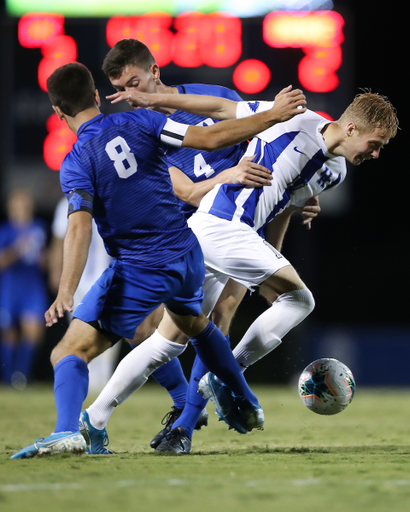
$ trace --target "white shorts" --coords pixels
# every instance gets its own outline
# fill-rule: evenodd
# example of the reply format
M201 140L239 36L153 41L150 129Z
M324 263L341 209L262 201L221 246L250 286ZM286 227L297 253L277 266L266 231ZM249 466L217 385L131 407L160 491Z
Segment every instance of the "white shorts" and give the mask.
M205 296L203 307L204 314L209 315L213 309L229 278L231 278L249 289L253 290L261 284L269 277L280 269L291 264L286 258L262 238L249 226L241 222L234 222L223 219L211 214L197 211L187 222L199 240L204 256L206 271L203 289Z

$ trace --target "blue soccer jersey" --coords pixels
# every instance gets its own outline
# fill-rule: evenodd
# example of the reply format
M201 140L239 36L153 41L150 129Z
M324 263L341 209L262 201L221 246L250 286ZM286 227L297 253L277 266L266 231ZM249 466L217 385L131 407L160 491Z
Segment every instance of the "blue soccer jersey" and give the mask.
M32 315L39 318L43 316L47 301L47 292L45 276L42 267L42 258L47 239L47 230L44 221L36 219L26 225L20 226L7 221L0 226L0 251L12 248L20 255L15 261L0 272L0 325L4 328L17 323L22 315Z
M139 264L155 266L181 256L189 251L197 241L181 213L179 203L173 193L163 142L180 147L188 126L171 121L166 115L146 110L137 110L132 112L119 113L106 116L101 114L80 126L77 134L78 139L62 164L60 176L63 191L69 198L69 212L89 206L89 210L93 215L108 252L112 257L135 262ZM80 195L77 191L85 191L89 196Z
M215 176L224 170L237 165L247 148L247 143L245 142L213 152L200 151L187 148L178 149L171 147L165 149L169 167L174 166L179 169L195 183L200 182ZM180 94L193 94L214 96L221 97L234 101L242 101L241 97L234 91L221 86L202 84L185 84L176 86ZM177 111L168 117L177 122L192 125L206 126L219 121L180 111ZM196 207L180 201L182 211L187 218L196 211Z

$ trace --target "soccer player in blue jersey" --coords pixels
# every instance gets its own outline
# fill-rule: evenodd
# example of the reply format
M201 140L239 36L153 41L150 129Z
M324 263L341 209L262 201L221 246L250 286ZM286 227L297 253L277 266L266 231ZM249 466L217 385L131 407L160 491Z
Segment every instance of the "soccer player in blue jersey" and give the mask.
M43 314L47 304L48 296L44 270L47 230L45 223L40 219L34 217L34 202L32 194L28 189L16 188L10 192L7 198L7 220L0 225L0 328L1 332L0 351L0 374L2 383L23 389L30 377L38 347L42 341L44 333Z
M256 187L269 184L272 177L270 171L254 161L252 156L242 158L247 147L247 143L241 143L215 152L198 151L193 149L168 147L166 151L167 160L175 194L180 200L181 209L187 218L194 213L202 197L217 184L226 183ZM142 42L132 39L126 39L116 43L104 59L103 70L118 91L132 90L165 94L206 94L241 102L240 96L234 91L217 85L191 84L168 86L160 80L160 70L148 48ZM169 431L185 405L188 385L178 359L178 357L154 371L152 376L168 390L173 401L172 411L166 415L164 428L151 441L151 447L156 448L164 436ZM229 344L229 328L232 317L247 288L234 281L228 281L210 317L226 336ZM138 327L132 344L135 345L147 338L154 330L163 314L163 306L154 312ZM207 116L199 116L172 109L163 110L173 121L203 126L218 122ZM105 410L106 400L103 393L87 410L91 425L100 429L106 426ZM189 398L189 402L192 407L202 409L204 401L195 391ZM207 422L207 411L203 409L197 424L197 429ZM304 214L308 216L316 214L317 205L310 205L305 209ZM274 241L280 245L280 236ZM93 446L98 453L97 443ZM308 222L312 219L308 217L304 222ZM191 378L197 375L193 372Z
M246 139L305 110L305 98L301 91L287 88L279 93L274 108L248 120L229 121L205 127L183 125L168 119L165 115L147 110L139 110L106 116L99 111L100 101L91 73L79 63L71 63L57 69L48 79L47 86L51 102L56 113L79 138L62 164L60 178L62 187L69 200L67 233L65 237L63 267L57 298L45 314L46 326L52 326L68 311L72 311L73 296L85 265L90 241L93 216L113 262L79 304L67 332L52 352L51 359L54 368L57 421L53 434L17 452L12 458L26 458L45 453L84 452L86 448L85 440L78 430L78 420L88 387L87 363L121 338L133 339L137 325L162 303L178 327L188 336L204 364L236 393L236 403L224 418L234 427L243 422L250 428L261 428L263 424L263 411L248 386L222 334L202 312L203 293L201 288L205 271L201 249L197 240L188 226L174 195L162 144L210 150L217 150ZM182 353L186 344L166 340L158 329L151 338L134 349L138 362L133 368L132 392L142 386L154 369ZM116 395L115 403L120 403L130 395L129 390Z
M252 289L258 287L262 295L272 302L272 306L255 320L234 350L236 360L244 370L277 347L284 336L313 310L315 299L285 257L270 246L259 235L267 223L276 221L278 215L285 210L290 211L304 203L307 199L338 186L346 177L346 160L357 166L367 159L378 158L381 149L397 132L398 122L395 109L385 97L369 92L358 95L337 121L332 122L309 110L283 123L278 124L259 134L249 145L248 153L257 155L257 161L270 168L274 178L272 186L261 189L247 189L241 186L221 184L205 195L189 223L201 243L207 268L204 285L205 298L202 311L208 315L229 277ZM273 107L271 102L232 102L223 98L158 94L144 95L126 91L112 95L113 101L127 100L132 106L187 109L200 115L209 115L214 118L250 118L257 113ZM186 408L174 424L173 429L161 442L156 451L183 453L188 451L197 415ZM206 397L211 398L220 414L234 399L229 389L208 372L198 385ZM164 336L171 340L176 336L175 326L166 313L160 325Z

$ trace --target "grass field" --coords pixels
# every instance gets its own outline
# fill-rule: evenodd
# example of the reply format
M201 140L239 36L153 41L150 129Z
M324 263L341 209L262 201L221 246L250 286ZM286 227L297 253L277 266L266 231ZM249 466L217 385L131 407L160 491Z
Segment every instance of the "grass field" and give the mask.
M166 393L156 385L148 385L115 411L109 424L110 446L118 454L110 457L62 455L24 460L9 460L10 455L39 437L49 435L54 426L55 414L52 387L33 387L22 392L1 388L0 431L0 511L5 512L92 511L150 511L213 512L272 511L301 512L321 509L333 512L346 511L353 512L410 511L410 390L358 390L354 400L347 410L333 417L318 416L303 407L296 390L286 387L255 387L265 411L265 430L243 436L228 430L224 424L218 423L209 404L210 425L195 435L191 455L161 456L149 448L149 441L159 429L159 421L171 405Z

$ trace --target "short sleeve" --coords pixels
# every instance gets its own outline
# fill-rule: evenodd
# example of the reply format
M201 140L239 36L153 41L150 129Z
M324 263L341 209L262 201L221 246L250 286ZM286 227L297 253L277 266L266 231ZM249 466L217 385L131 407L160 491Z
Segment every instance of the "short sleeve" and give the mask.
M239 119L251 116L252 115L269 110L273 107L274 103L273 101L267 102L269 101L252 101L246 102L240 101L237 106L236 118Z
M94 189L92 175L90 169L89 171L72 150L65 158L61 167L60 174L60 181L62 190L67 197L72 190L84 190L93 197L94 195Z
M189 125L184 124L176 122L168 118L160 135L161 141L167 144L172 146L181 147L185 136L188 129Z

